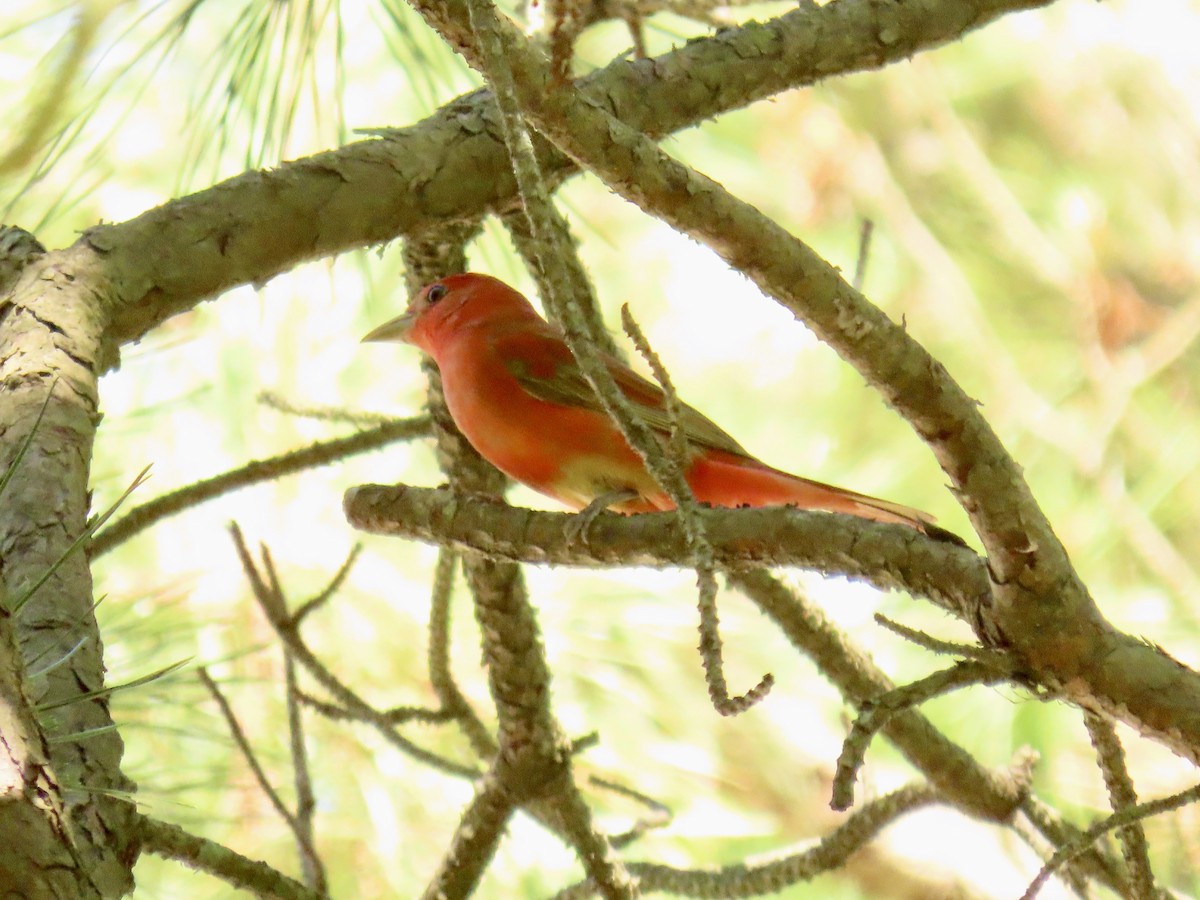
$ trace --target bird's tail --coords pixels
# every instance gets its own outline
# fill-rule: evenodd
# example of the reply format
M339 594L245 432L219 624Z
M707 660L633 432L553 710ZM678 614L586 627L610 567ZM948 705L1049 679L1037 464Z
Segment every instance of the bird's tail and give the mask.
M965 545L962 539L936 525L932 516L914 508L787 473L770 467L758 461L719 451L711 450L694 458L689 468L688 481L698 500L716 506L735 508L741 506L795 505L801 508L844 513L875 521L906 525L937 539Z

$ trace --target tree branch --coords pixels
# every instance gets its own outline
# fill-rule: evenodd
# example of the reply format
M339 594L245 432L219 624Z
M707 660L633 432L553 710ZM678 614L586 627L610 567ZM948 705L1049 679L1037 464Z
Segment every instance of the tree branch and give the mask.
M319 442L306 447L261 460L255 460L237 468L197 482L153 499L133 509L97 534L88 547L89 558L95 559L162 520L229 492L255 484L276 479L400 441L428 434L431 426L429 418L422 416L409 419L393 420L348 436Z
M367 531L474 550L498 559L596 568L621 566L692 567L694 562L686 537L672 512L631 516L602 512L593 519L586 543L573 538L570 526L575 514L537 511L442 488L430 489L399 485L363 485L347 490L343 505L350 524ZM929 599L968 622L978 617L991 588L983 561L969 549L929 538L905 526L876 523L849 516L779 507L737 510L704 508L698 510L721 567L797 566L869 582L884 590L901 590Z
M928 785L918 784L908 786L869 803L814 847L770 862L737 864L721 868L681 870L669 866L645 863L630 863L629 869L645 890L699 897L748 897L778 892L841 866L850 855L864 846L884 828L908 812L940 801L937 792ZM581 900L597 892L591 883L586 882L558 892L553 900Z
M42 768L35 755L15 762L9 771L23 776L4 788L20 794L34 784L49 792L43 805L5 804L0 814L0 832L33 841L26 817L38 805L52 809L61 802L68 819L49 824L63 843L55 860L55 879L75 879L67 893L84 897L123 894L132 888L132 806L119 796L134 787L119 769L123 746L110 715L104 689L102 646L94 613L93 583L84 552L71 552L86 531L90 499L88 477L98 415L97 376L106 353L100 299L107 287L90 253L71 250L42 256L34 252L7 261L6 289L0 304L0 473L13 471L0 504L0 555L6 595L21 598L32 585L41 585L17 615L5 610L0 631L8 627L19 653L5 660L10 687L36 708L56 708L37 720L37 734L26 734L14 757L47 748L50 766ZM36 884L42 875L18 867L11 874L16 883ZM31 866L40 854L30 847L11 855ZM25 660L44 660L36 679L23 669ZM14 247L0 237L0 251L31 249L22 241ZM13 726L34 724L14 707Z
M438 223L477 220L487 213L512 209L516 198L515 182L493 113L494 99L479 90L457 100L419 124L404 129L379 131L387 139L364 141L264 170L249 172L191 196L174 200L127 222L88 229L78 246L99 256L113 280L109 334L116 344L136 341L166 319L240 284L262 284L299 263L419 232ZM874 69L962 36L1009 12L1044 5L1050 0L938 0L891 9L870 0L848 0L822 6L807 4L775 20L727 29L651 60L618 61L579 82L586 95L634 128L659 137L789 89L848 72ZM552 186L576 170L566 157L538 141L544 171Z
M1200 675L1135 637L1121 633L1102 617L1020 472L974 401L901 325L893 322L842 278L840 271L752 206L729 195L719 184L670 158L645 135L625 125L567 85L556 89L546 62L510 24L499 30L523 111L543 134L626 198L681 231L706 244L790 310L862 373L928 444L951 479L957 495L987 549L996 591L973 625L984 642L1015 649L1035 678L1083 707L1103 710L1195 762L1200 762ZM419 9L455 25L445 28L448 39L466 22L464 0L436 4L415 0Z
M260 861L248 859L235 851L209 840L189 833L178 826L139 814L136 824L142 849L162 857L177 860L194 869L205 872L229 884L264 896L286 900L321 900L322 895Z

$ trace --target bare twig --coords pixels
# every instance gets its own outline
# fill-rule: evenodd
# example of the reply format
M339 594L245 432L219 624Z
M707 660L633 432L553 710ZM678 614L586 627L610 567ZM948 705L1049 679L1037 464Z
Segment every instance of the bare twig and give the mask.
M980 646L940 640L920 631L908 627L876 612L873 619L881 626L903 638L925 649L938 654L967 658L990 664L997 669L1012 663L1003 652Z
M872 237L874 232L874 221L868 218L863 220L860 231L858 252L853 276L851 283L855 290L861 291L864 283Z
M962 662L907 685L895 688L879 697L860 703L860 712L843 744L838 760L832 788L831 808L840 812L850 808L853 802L853 786L871 739L899 712L911 709L929 700L961 688L973 685L990 685L1007 678L1010 673L975 662Z
M300 405L273 391L262 391L256 399L263 405L286 415L339 424L348 424L366 430L398 422L393 415L348 410L343 407Z
M1104 834L1150 817L1174 810L1200 801L1200 784L1161 799L1127 807L1095 824L1066 846L1060 848L1044 866L1027 888L1019 900L1032 900L1053 873L1077 855L1087 850Z
M291 618L294 626L298 628L308 616L322 607L331 599L341 587L362 550L362 544L356 544L351 550L346 559L325 588L312 598L301 604Z
M325 869L320 856L315 852L314 817L316 806L304 737L303 720L294 660L285 648L284 653L285 684L290 750L296 799L295 834L306 884L319 894L328 895L328 890Z
M1022 826L1025 822L1043 839L1053 846L1061 849L1082 837L1080 829L1067 822L1061 813L1029 794L1023 800L1019 809L1024 821L1014 821L1014 829L1029 846L1044 856L1044 845L1037 842L1034 834L1026 834ZM1127 879L1117 859L1093 845L1063 864L1063 877L1073 890L1081 896L1087 893L1089 879L1094 878L1105 884L1120 897L1127 892Z
M588 778L590 784L634 801L649 811L648 815L639 817L632 826L623 833L612 835L609 839L614 848L621 849L636 841L649 830L666 827L672 821L673 815L669 807L649 796L612 780L593 775Z
M94 559L160 521L226 493L254 484L275 480L283 476L326 464L397 441L410 439L428 434L430 427L429 417L424 416L405 420L393 420L350 436L317 443L305 448L262 460L254 461L238 468L198 482L154 499L134 509L95 536L89 544L89 555Z
M311 828L302 824L288 808L271 783L260 763L226 697L204 667L200 666L196 669L199 679L216 703L232 737L242 754L260 788L293 834L300 852L306 880L310 873L320 873L320 882L308 884L319 894L324 894L323 879L323 867L311 842Z
M1108 791L1111 808L1117 814L1137 804L1137 794L1126 764L1125 754L1117 735L1112 721L1093 712L1084 710L1084 721ZM1117 829L1117 834L1129 872L1132 900L1152 900L1157 896L1145 832L1140 821L1135 820Z
M440 548L433 582L429 629L428 667L431 685L440 702L442 711L459 724L477 756L482 760L489 760L494 757L498 749L494 738L458 687L450 668L450 615L454 578L461 556L455 551L445 546Z
M644 863L629 863L629 869L645 891L659 891L694 896L745 897L778 892L842 865L849 856L869 842L886 826L913 810L940 802L937 791L924 783L908 786L867 804L826 837L816 847L761 864L738 864L718 869L700 869L682 870L667 866ZM591 883L585 882L560 891L554 900L582 900L597 891Z
M724 716L740 714L762 700L773 686L774 677L768 672L745 695L730 697L725 677L722 644L716 600L718 592L715 554L698 513L699 506L689 488L678 497L671 495L696 559L700 640L699 648L711 701L715 709ZM687 435L682 425L680 401L665 366L653 349L630 311L628 304L623 304L621 311L622 325L638 352L648 364L655 379L663 390L666 409L671 425L668 442L675 469L680 472L685 471L691 454Z
M297 696L301 703L330 720L373 723L380 722L395 726L412 722L435 724L443 723L453 718L446 711L421 707L404 706L394 707L384 710L373 710L369 713L356 709L352 709L335 703L331 703L299 690Z
M135 822L142 849L168 859L174 859L213 876L236 888L280 900L322 900L323 895L318 893L260 861L248 859L235 851L205 838L190 834L178 826L139 814Z
M264 554L264 564L269 576L268 580L263 578L252 558L239 528L234 524L230 529L243 569L252 588L252 593L277 635L296 661L301 664L316 681L347 709L371 725L390 743L404 753L448 774L473 779L480 774L478 770L444 758L420 747L398 733L386 716L367 703L337 678L316 656L302 639L293 619L289 616L285 599L277 589L277 580L273 575L273 567L269 563L269 555Z

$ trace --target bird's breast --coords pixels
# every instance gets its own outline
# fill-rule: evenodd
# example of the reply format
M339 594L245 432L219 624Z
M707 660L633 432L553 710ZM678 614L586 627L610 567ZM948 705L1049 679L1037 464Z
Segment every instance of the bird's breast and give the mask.
M500 359L489 354L465 351L461 357L446 353L439 361L447 407L459 429L480 455L512 478L579 509L598 495L615 490L658 491L640 460L608 417L594 410L560 404L535 397L526 391Z

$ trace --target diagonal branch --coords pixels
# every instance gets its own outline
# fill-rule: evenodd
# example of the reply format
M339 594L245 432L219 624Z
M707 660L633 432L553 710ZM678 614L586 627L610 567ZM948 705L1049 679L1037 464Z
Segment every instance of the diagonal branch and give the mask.
M720 185L670 158L649 137L625 125L568 85L555 89L547 64L510 23L500 31L504 52L511 64L522 110L541 132L626 199L710 247L793 312L862 373L934 451L988 551L996 595L974 626L985 642L1014 648L1037 679L1083 706L1101 709L1194 761L1200 761L1200 674L1178 663L1161 650L1115 629L1099 612L1032 494L1020 470L971 399L909 333L870 303L818 254L750 205L729 195ZM448 25L443 33L450 39L465 26L464 0L435 4L417 0L418 8Z
M228 492L329 463L394 442L427 434L430 428L429 417L417 417L412 419L393 420L348 436L320 442L267 459L256 460L234 469L200 481L154 499L135 508L96 535L88 546L89 558L95 559L162 520Z
M1104 778L1114 813L1118 814L1137 805L1138 800L1133 781L1126 764L1125 753L1112 722L1090 711L1084 711L1084 721L1092 744L1097 753L1098 763ZM1130 897L1134 900L1150 900L1157 896L1149 854L1149 848L1145 832L1140 821L1134 820L1116 830L1130 875Z
M310 818L311 806L306 814L303 809L303 797L298 798L298 812L293 813L273 786L227 698L205 668L201 666L197 670L199 679L217 705L231 736L242 755L259 787L296 839L307 884L320 894L326 895L324 867L314 845ZM293 668L289 658L287 665L289 673L289 718L292 713L294 698ZM301 768L297 766L296 777L301 778ZM302 778L307 779L306 769Z
M953 667L933 673L915 682L895 688L881 696L860 703L860 711L843 743L843 749L837 761L832 788L831 808L837 811L845 811L853 805L854 783L863 764L870 741L896 714L913 709L933 698L970 685L989 685L1012 679L1012 673L1000 667L993 667L977 661L957 662Z
M164 858L177 860L188 866L210 874L233 886L265 896L287 900L321 900L322 895L260 861L250 859L232 850L205 838L190 834L178 826L139 814L135 821L142 849Z
M461 98L414 127L382 132L387 140L370 140L233 178L210 189L168 203L127 222L88 229L78 246L97 256L114 276L109 335L116 343L135 342L166 319L238 285L265 282L300 263L418 232L440 223L480 219L486 212L513 209L517 188L495 125L493 97L483 90ZM789 89L843 73L877 68L962 36L1011 11L1045 5L1049 0L938 0L889 8L870 0L845 0L836 4L806 4L774 20L726 29L711 37L695 40L654 60L618 61L580 81L587 95L633 127L660 137ZM554 185L576 170L567 158L538 141L546 177Z

